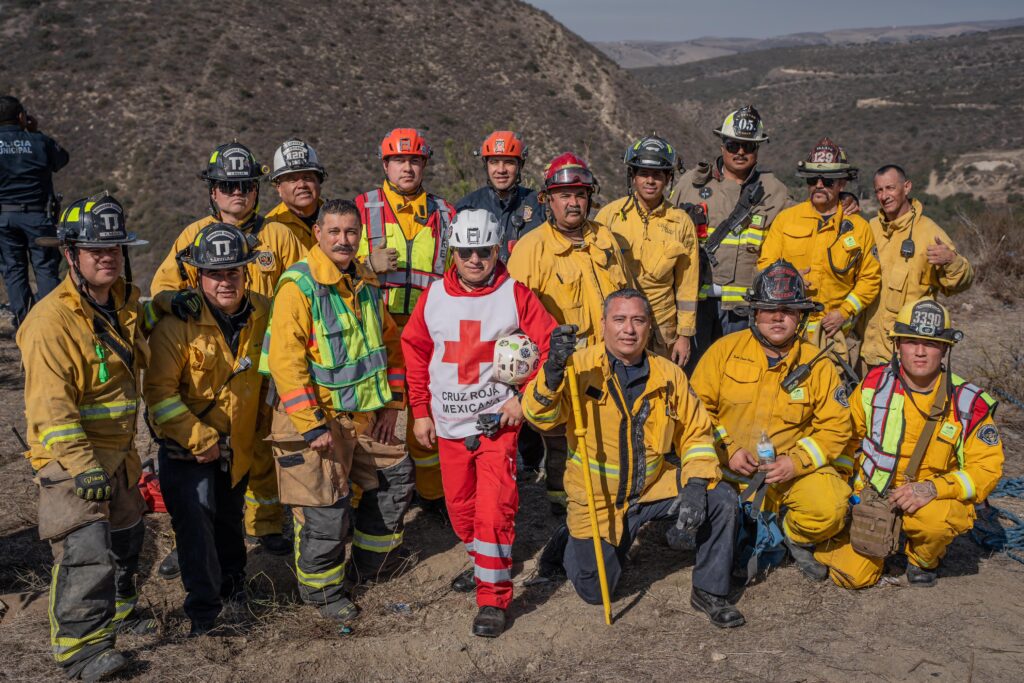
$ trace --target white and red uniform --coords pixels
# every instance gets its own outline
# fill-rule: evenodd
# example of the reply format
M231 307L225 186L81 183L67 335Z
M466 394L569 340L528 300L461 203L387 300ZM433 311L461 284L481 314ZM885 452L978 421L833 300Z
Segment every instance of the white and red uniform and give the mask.
M499 412L503 404L515 395L512 387L492 380L494 345L501 338L520 330L538 345L542 363L547 357L550 334L557 324L530 289L510 278L503 264L498 262L491 285L469 292L460 285L455 267L449 267L442 280L433 282L420 298L402 333L410 409L414 418L431 417L435 425L445 499L452 526L473 559L478 606L508 607L512 598L511 568L514 521L519 501L514 469L519 426L503 428L492 437L480 437L480 447L470 453L463 439L477 433L475 426L477 414Z

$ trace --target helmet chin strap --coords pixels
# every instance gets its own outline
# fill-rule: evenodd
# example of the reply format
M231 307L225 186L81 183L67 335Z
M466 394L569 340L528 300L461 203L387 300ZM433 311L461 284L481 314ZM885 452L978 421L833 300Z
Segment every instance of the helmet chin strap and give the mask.
M748 317L749 327L756 340L761 344L777 352L781 355L786 347L792 344L801 336L803 331L806 326L810 311L803 311L800 322L797 327L793 335L781 344L775 344L766 338L760 331L756 323L756 311L765 309L757 309L752 306L749 309Z

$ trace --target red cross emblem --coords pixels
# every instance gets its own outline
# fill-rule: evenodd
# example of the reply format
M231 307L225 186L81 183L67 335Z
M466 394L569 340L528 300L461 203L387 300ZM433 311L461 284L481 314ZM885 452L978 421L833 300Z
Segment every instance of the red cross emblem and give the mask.
M458 365L458 382L465 385L474 384L480 381L480 364L493 362L495 341L482 341L480 337L481 333L481 320L460 320L459 341L445 341L445 348L442 361L448 363L454 363Z

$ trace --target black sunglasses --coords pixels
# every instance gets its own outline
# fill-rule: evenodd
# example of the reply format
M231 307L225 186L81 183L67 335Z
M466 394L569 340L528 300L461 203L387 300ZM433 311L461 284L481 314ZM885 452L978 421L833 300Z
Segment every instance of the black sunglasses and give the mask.
M757 151L759 147L759 143L750 141L743 141L732 139L724 141L724 146L728 153L736 153L742 150L747 153L752 153Z
M240 190L243 194L247 194L252 191L256 185L255 181L249 180L244 181L216 181L214 187L226 195L232 194L235 190Z
M492 254L492 247L488 246L486 247L457 247L456 251L462 260L467 260L471 258L474 253L477 257L481 259L488 259Z
M819 177L806 178L806 184L810 187L816 186L819 180L820 180L825 188L832 188L837 180L833 178L826 178L821 176L817 176Z

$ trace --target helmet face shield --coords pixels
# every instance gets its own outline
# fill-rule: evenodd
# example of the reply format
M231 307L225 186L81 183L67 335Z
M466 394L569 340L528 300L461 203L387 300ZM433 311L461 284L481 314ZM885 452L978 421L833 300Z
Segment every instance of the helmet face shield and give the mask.
M594 178L592 174L588 169L580 167L564 167L554 172L545 182L546 189L552 190L561 187L583 187L589 189L593 188L594 182Z

